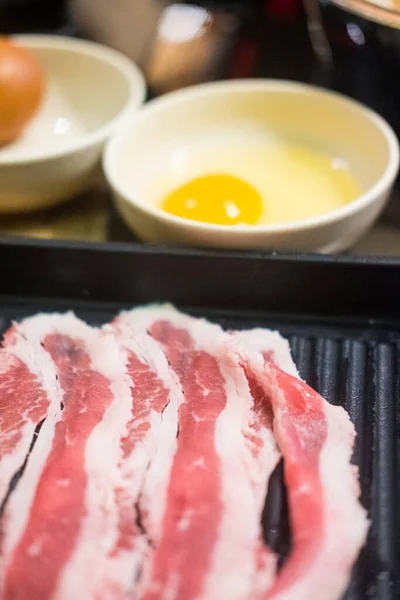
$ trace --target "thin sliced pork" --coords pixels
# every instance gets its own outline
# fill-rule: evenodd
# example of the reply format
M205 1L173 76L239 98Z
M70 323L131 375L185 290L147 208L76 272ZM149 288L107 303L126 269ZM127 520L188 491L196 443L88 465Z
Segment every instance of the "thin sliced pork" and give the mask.
M132 328L133 323L118 319L104 329L113 334L118 342L126 350L127 369L130 379L132 401L131 412L126 431L121 441L121 458L118 466L125 484L117 490L117 498L120 514L119 530L120 534L111 557L118 562L119 556L126 548L142 547L143 553L129 597L135 597L134 589L140 579L143 564L157 542L161 533L161 523L171 465L176 446L178 407L182 402L183 398L179 382L171 370L159 344L150 336L140 324Z
M329 405L323 398L301 381L278 368L273 360L273 355L261 351L260 345L249 336L241 335L236 338L245 371L258 381L264 392L265 401L272 409L275 436L285 461L284 470L288 494L293 536L293 550L271 589L269 585L260 597L265 600L337 600L344 593L349 581L352 567L365 540L368 527L366 513L358 501L359 490L357 469L350 464L355 434L354 428L346 412L341 408Z
M23 474L3 505L0 542L0 596L2 600L129 600L338 600L347 586L352 566L368 530L365 512L358 501L357 471L350 463L355 431L343 409L331 406L299 379L287 343L279 334L265 330L225 333L219 326L184 315L169 306L151 306L124 313L101 330L88 326L73 315L39 315L11 328L0 354L0 501L5 497L15 473L24 465ZM293 534L293 550L281 572L276 576L276 558L262 542L261 519L269 480L282 453L284 460Z
M171 471L160 538L139 588L139 598L146 600L159 599L178 600L229 598L233 600L248 598L252 592L260 558L260 518L267 487L267 481L279 457L268 420L253 411L254 405L247 382L235 356L229 349L230 339L219 327L181 314L169 307L154 307L121 314L118 322L147 328L151 336L161 344L172 369L178 377L184 396L178 416L179 434ZM264 549L261 561L265 568L264 582L272 579L275 563L273 555Z
M118 508L114 491L115 487L123 484L116 466L120 456L120 440L124 433L131 414L131 397L128 377L125 370L125 360L113 338L100 333L69 314L65 315L38 316L26 321L23 326L30 331L30 335L38 337L53 365L61 390L60 403L52 405L18 486L11 495L3 519L3 542L1 559L2 583L2 600L33 600L91 598L112 598L96 592L101 588L107 592L110 578L119 582L113 591L113 598L123 598L127 590L132 589L133 572L123 568L134 563L134 558L131 554L120 562L117 573L108 571L109 555L118 537Z
M52 363L40 344L40 339L36 336L30 336L23 323L14 325L5 335L3 347L0 351L0 504L4 503L8 488L14 475L18 473L25 463L30 447L35 438L35 433L48 414L51 405L54 401L59 407L60 395Z
M259 460L254 462L254 466L261 469L255 478L259 483L255 489L258 506L258 514L262 514L266 499L265 476L268 481L280 457L280 453L277 448L272 453L272 449L276 443L273 431L273 414L272 405L265 401L265 394L264 389L255 375L249 368L244 368L253 400L254 419L251 426L255 434L254 439L255 444L254 451L265 455ZM253 329L230 333L236 342L251 340L252 344L265 356L269 356L281 368L298 377L297 370L292 358L288 342L277 332L264 329ZM270 587L272 583L269 567L271 552L260 539L260 561L257 574L254 581L253 592L251 598L255 598ZM260 441L258 437L261 427L264 433ZM267 443L262 443L262 439L267 435Z

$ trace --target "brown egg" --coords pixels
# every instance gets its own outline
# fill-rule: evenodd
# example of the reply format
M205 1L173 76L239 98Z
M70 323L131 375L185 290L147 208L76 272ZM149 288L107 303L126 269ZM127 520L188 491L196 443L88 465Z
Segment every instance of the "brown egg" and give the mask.
M10 142L18 137L37 111L43 98L45 86L45 76L44 71L36 57L27 49L17 46L8 38L0 37L0 145Z

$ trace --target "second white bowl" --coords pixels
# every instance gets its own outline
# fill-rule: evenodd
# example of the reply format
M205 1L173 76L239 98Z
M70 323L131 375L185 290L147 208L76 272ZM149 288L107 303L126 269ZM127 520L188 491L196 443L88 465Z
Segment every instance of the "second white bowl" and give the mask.
M144 79L139 69L128 59L117 52L99 44L62 36L28 35L15 37L16 43L30 49L37 57L45 70L47 85L44 101L39 111L18 140L0 149L0 212L11 213L34 210L55 204L80 192L88 185L93 171L99 162L105 141L129 117L137 110L144 101L146 90Z

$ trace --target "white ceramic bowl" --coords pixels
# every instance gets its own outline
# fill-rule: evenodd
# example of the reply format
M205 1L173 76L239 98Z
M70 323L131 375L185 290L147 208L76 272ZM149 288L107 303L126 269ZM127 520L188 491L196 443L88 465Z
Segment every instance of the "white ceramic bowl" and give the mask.
M13 213L39 209L69 198L83 190L88 185L91 176L100 159L105 140L144 102L146 90L144 79L139 69L126 57L102 45L61 36L29 35L15 37L15 42L28 48L38 57L46 72L47 86L45 98L38 113L17 141L0 148L0 212Z
M127 127L120 131L107 145L104 156L104 170L114 195L118 209L129 226L140 238L153 242L183 245L234 248L279 248L308 251L333 252L347 249L370 227L384 207L399 167L399 146L394 132L382 118L362 105L337 94L294 82L259 80L245 80L207 84L172 93L150 103L136 115ZM366 191L359 198L339 209L318 217L282 225L224 226L201 223L173 216L156 207L153 197L155 189L161 198L177 185L201 173L186 172L186 165L197 162L186 158L198 148L198 140L205 144L227 130L283 135L306 145L315 146L346 160ZM201 168L205 166L212 171L212 165L204 165L204 151Z

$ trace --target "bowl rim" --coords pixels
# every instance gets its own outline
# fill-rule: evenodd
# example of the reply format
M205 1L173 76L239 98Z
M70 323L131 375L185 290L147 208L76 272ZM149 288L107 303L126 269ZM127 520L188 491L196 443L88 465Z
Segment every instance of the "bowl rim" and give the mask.
M390 125L377 113L361 103L342 94L312 85L287 80L267 79L246 79L207 83L193 86L167 94L150 102L138 112L122 131L117 132L106 144L103 154L103 169L107 180L112 189L127 202L140 210L169 225L184 227L193 230L213 233L217 232L226 235L265 233L283 233L319 227L339 221L356 213L375 201L386 191L390 189L398 172L400 163L400 149L397 137ZM294 94L312 94L331 99L363 112L382 134L388 146L389 159L385 170L377 182L355 199L342 207L315 217L275 225L220 225L195 221L173 215L133 197L126 193L114 173L114 168L120 147L132 133L136 124L147 116L158 112L170 104L176 108L182 103L194 98L202 98L225 92L234 94L238 91L288 92Z
M28 153L15 156L0 156L0 167L45 162L49 160L71 155L102 142L107 139L118 126L120 122L128 117L132 112L137 110L144 102L147 92L147 88L144 76L138 66L126 56L113 49L98 43L62 35L36 34L19 34L11 37L16 43L29 49L38 48L60 50L74 54L92 56L114 67L126 80L129 88L127 101L123 107L115 116L93 131L84 135L64 148L46 152L37 156Z
M388 7L382 6L372 0L332 0L332 3L345 11L361 17L369 21L383 25L393 29L400 29L400 10L394 6L392 7Z

